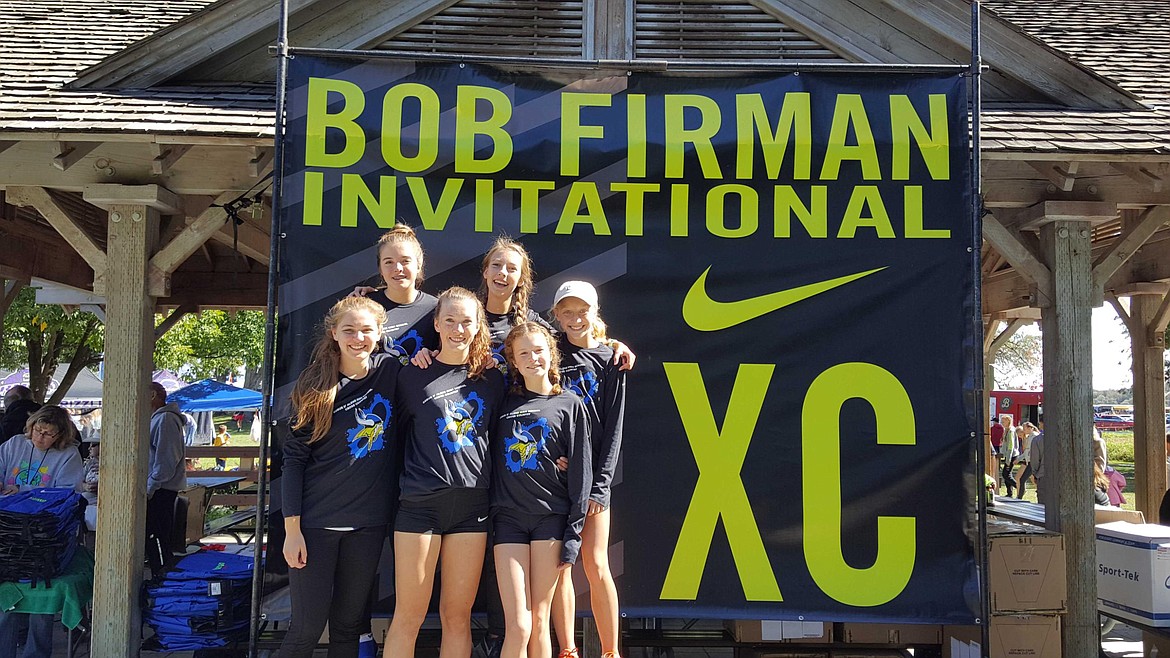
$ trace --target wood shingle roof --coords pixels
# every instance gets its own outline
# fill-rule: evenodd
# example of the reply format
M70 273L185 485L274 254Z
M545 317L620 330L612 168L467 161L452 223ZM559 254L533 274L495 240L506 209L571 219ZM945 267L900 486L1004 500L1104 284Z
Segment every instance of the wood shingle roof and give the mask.
M177 78L149 88L115 89L66 88L82 71L180 21L190 24L228 1L195 0L0 0L0 93L0 133L121 133L268 138L273 134L274 85L262 83L185 83ZM1021 31L1068 55L1069 59L1133 93L1147 109L1121 110L1078 109L1053 105L994 103L985 104L983 146L986 152L1170 153L1170 23L1170 4L1164 0L985 0L984 7Z

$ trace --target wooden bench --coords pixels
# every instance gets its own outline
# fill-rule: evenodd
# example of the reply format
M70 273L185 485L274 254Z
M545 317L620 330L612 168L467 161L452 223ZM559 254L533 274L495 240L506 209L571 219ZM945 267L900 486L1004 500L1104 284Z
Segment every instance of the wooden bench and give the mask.
M189 475L206 476L221 475L227 472L245 477L247 481L255 482L258 478L257 461L259 457L259 445L251 446L190 446L185 448L185 458L190 459L210 458L223 459L240 459L240 464L238 470L227 471L201 470L188 471Z
M1009 497L995 496L995 506L988 505L987 514L1010 520L1040 526L1045 526L1045 506L1038 504Z

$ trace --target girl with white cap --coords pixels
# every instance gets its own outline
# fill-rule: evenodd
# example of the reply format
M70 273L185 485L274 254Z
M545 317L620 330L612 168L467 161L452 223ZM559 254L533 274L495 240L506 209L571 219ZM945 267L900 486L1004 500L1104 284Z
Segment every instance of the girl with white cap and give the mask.
M552 311L561 331L558 347L561 354L560 371L564 384L582 398L592 424L592 484L582 537L581 558L590 586L591 607L597 627L604 658L617 658L619 652L618 597L608 558L610 527L610 492L620 452L625 401L625 375L614 362L613 351L607 344L605 324L598 315L599 307L596 289L585 281L566 281L556 292ZM572 634L575 597L571 577L561 577L554 600L553 623L558 633L564 658L576 655Z

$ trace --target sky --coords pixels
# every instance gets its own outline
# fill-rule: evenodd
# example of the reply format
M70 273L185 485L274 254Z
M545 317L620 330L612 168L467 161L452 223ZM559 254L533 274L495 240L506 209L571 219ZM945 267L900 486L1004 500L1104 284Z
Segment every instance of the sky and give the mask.
M1093 386L1094 390L1125 388L1132 386L1132 377L1128 334L1112 306L1108 303L1093 310L1092 321L1093 355ZM1038 368L1035 373L997 376L997 389L1025 389L1038 388L1043 377ZM1020 334L1039 335L1039 329L1036 323L1020 329ZM1127 305L1127 301L1123 300L1123 305Z

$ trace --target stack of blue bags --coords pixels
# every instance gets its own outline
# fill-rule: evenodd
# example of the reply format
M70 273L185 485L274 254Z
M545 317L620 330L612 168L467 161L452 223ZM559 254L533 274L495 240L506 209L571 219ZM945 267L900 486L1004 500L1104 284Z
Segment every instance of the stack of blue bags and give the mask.
M153 629L158 648L165 651L187 651L224 647L247 638L250 612L253 557L202 550L185 557L159 578L145 585L144 621Z
M60 488L37 488L0 497L0 582L40 582L51 583L51 579L61 574L73 559L84 525L85 500L73 490Z

